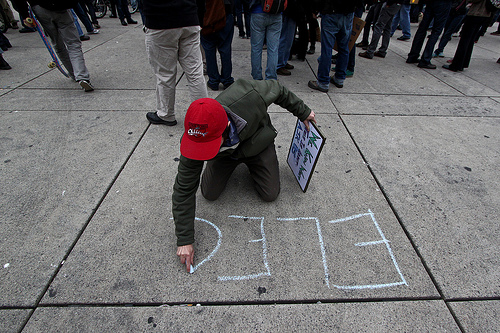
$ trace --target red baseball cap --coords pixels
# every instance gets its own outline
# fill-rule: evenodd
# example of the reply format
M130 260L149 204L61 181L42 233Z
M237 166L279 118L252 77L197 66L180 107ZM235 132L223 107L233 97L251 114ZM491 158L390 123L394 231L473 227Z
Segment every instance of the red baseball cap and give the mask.
M199 160L209 160L215 157L220 150L222 134L228 125L228 119L227 114L221 104L214 99L210 98L203 98L194 101L189 107L186 113L184 124L185 131L182 138L180 150L182 155L190 159Z

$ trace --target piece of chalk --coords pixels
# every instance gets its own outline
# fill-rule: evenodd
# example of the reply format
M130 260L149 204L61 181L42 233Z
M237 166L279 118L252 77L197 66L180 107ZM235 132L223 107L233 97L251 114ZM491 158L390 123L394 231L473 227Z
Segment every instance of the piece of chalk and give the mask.
M190 265L190 272L188 273L193 274L194 273L194 269L192 265Z

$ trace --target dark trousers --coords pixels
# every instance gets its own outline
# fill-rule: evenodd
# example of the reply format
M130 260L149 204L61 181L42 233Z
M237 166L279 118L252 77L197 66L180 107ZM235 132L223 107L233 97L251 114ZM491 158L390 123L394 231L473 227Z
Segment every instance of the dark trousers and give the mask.
M461 32L461 36L452 62L450 65L450 69L455 70L462 70L469 67L471 57L476 38L479 33L481 26L490 19L488 17L466 16Z
M231 57L232 50L231 46L234 33L234 23L233 14L226 15L226 23L223 29L214 33L205 35L201 35L201 44L205 52L207 68L207 74L209 78L208 85L212 87L218 86L220 82L226 87L230 85L234 82L234 78L232 76L232 61ZM216 55L217 51L219 52L221 60L221 69L219 73Z
M451 8L451 0L437 0L426 4L424 15L422 20L420 23L414 38L410 52L408 55L408 60L414 61L418 59L425 40L427 35L427 31L432 21L433 21L432 31L427 41L426 46L422 54L419 64L426 65L430 63L434 49L434 47L444 27Z
M245 163L249 169L252 178L253 178L255 188L262 199L269 202L274 201L277 197L280 191L279 167L274 142L262 152L255 156L236 160L229 157L208 161L202 176L201 185L201 191L203 196L208 200L216 200L224 190L228 180L235 169L241 163Z
M317 41L317 37L316 32L319 27L319 24L317 19L313 16L312 12L308 12L307 15L307 21L309 28L309 37L310 47L315 50L315 44Z
M378 19L381 10L384 3L379 3L372 5L369 9L369 10L365 19L365 25L363 33L363 37L361 43L368 45L369 43L369 38L370 30L373 23L373 27L374 26Z
M126 0L116 0L116 7L118 14L120 20L123 21L125 18L127 21L132 19L128 7L128 1Z

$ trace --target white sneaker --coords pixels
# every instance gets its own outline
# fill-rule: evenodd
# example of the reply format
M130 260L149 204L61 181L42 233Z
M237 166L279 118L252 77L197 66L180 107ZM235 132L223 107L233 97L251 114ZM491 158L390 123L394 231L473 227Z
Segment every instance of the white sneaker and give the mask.
M91 85L90 81L84 80L77 81L85 92L90 92L94 90L93 86Z
M88 34L99 34L100 31L97 29L92 30L94 31L88 32L86 33Z

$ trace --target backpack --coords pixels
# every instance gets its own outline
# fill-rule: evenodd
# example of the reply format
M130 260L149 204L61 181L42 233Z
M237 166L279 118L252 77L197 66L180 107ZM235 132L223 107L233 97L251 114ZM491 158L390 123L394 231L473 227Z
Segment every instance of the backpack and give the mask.
M500 9L500 0L485 0L486 8L490 13L494 13L495 12L499 9Z
M210 34L221 30L225 27L226 19L224 0L206 0L206 11L204 15L202 25L201 34L204 35Z
M261 2L262 8L265 13L272 14L277 14L283 12L287 7L287 0L261 0Z

